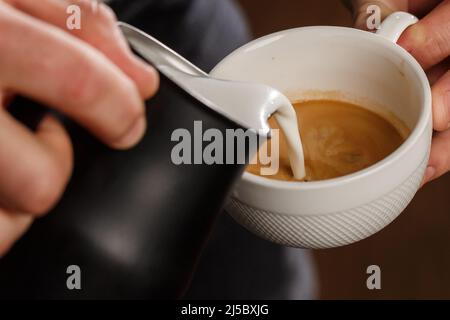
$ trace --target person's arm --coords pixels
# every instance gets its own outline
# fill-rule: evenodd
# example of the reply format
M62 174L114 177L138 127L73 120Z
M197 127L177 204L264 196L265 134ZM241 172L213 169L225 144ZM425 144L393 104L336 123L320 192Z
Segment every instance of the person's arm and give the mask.
M64 128L55 118L48 116L40 123L35 134L16 121L6 110L8 101L15 94L23 95L43 103L73 118L110 147L121 149L129 148L136 144L144 134L146 123L144 115L144 99L151 97L158 88L158 76L155 70L133 56L116 25L115 16L109 8L89 1L29 0L6 0L0 2L0 203L0 258L25 231L36 216L44 214L57 202L64 190L72 171L72 148L70 140ZM81 30L66 30L67 4L78 4L82 13Z
M450 171L450 0L439 1L435 0L380 0L376 1L360 0L353 0L355 14L355 26L364 29L367 17L366 9L368 5L379 5L383 17L395 11L408 11L422 18L418 23L408 28L400 38L398 43L413 55L425 70L432 86L433 108L433 127L438 132L433 139L430 161L426 174L425 183L433 180Z

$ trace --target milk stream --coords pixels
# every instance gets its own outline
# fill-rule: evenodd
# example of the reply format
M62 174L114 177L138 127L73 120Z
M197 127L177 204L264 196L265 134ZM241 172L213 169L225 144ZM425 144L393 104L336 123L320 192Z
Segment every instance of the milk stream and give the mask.
M294 108L289 101L282 103L275 113L274 116L281 130L285 136L288 148L288 154L292 171L294 176L298 180L303 180L306 175L305 165L303 148L300 135L296 113Z

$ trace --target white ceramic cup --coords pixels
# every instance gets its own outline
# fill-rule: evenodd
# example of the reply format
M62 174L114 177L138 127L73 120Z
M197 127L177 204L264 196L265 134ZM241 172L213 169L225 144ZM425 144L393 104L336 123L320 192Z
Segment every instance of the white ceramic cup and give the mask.
M398 12L386 18L377 34L349 28L321 26L292 29L272 34L256 40L236 50L217 65L210 74L215 77L234 80L260 82L275 87L287 95L292 101L321 98L334 98L358 104L401 119L411 131L406 141L392 154L383 160L359 172L339 178L314 182L296 182L280 181L245 173L235 189L226 210L242 225L263 238L283 245L307 248L326 248L346 245L363 239L379 231L395 219L410 202L420 186L428 161L432 135L431 90L425 73L413 57L396 43L402 32L418 19L408 13Z

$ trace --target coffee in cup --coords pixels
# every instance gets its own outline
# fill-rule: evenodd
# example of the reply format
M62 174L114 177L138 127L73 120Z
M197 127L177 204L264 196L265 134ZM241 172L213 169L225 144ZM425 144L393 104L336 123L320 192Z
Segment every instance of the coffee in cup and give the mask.
M402 122L398 119L392 121L375 111L350 103L332 100L310 100L293 104L296 112L299 125L305 159L306 176L304 181L317 181L341 177L364 169L387 157L399 147L407 138L408 132L403 128L397 128ZM282 130L279 135L279 141L273 141L267 145L269 153L272 146L278 143L279 151L279 169L276 174L264 177L275 179L289 181L295 180L288 157L288 148L285 135ZM261 162L249 166L247 171L254 174L261 175ZM269 122L272 129L281 129L274 116Z

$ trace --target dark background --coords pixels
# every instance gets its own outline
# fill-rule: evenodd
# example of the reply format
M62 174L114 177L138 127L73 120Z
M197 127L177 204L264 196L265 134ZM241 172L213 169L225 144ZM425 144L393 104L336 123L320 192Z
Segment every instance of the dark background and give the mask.
M420 191L405 212L389 226L377 234L363 241L343 248L315 251L321 284L320 299L386 299L423 298L450 299L450 174L425 187ZM239 0L250 22L254 35L259 36L289 28L311 25L332 25L351 26L352 20L350 14L338 0L277 0ZM366 287L366 268L373 264L380 265L382 274L382 291L369 291Z

